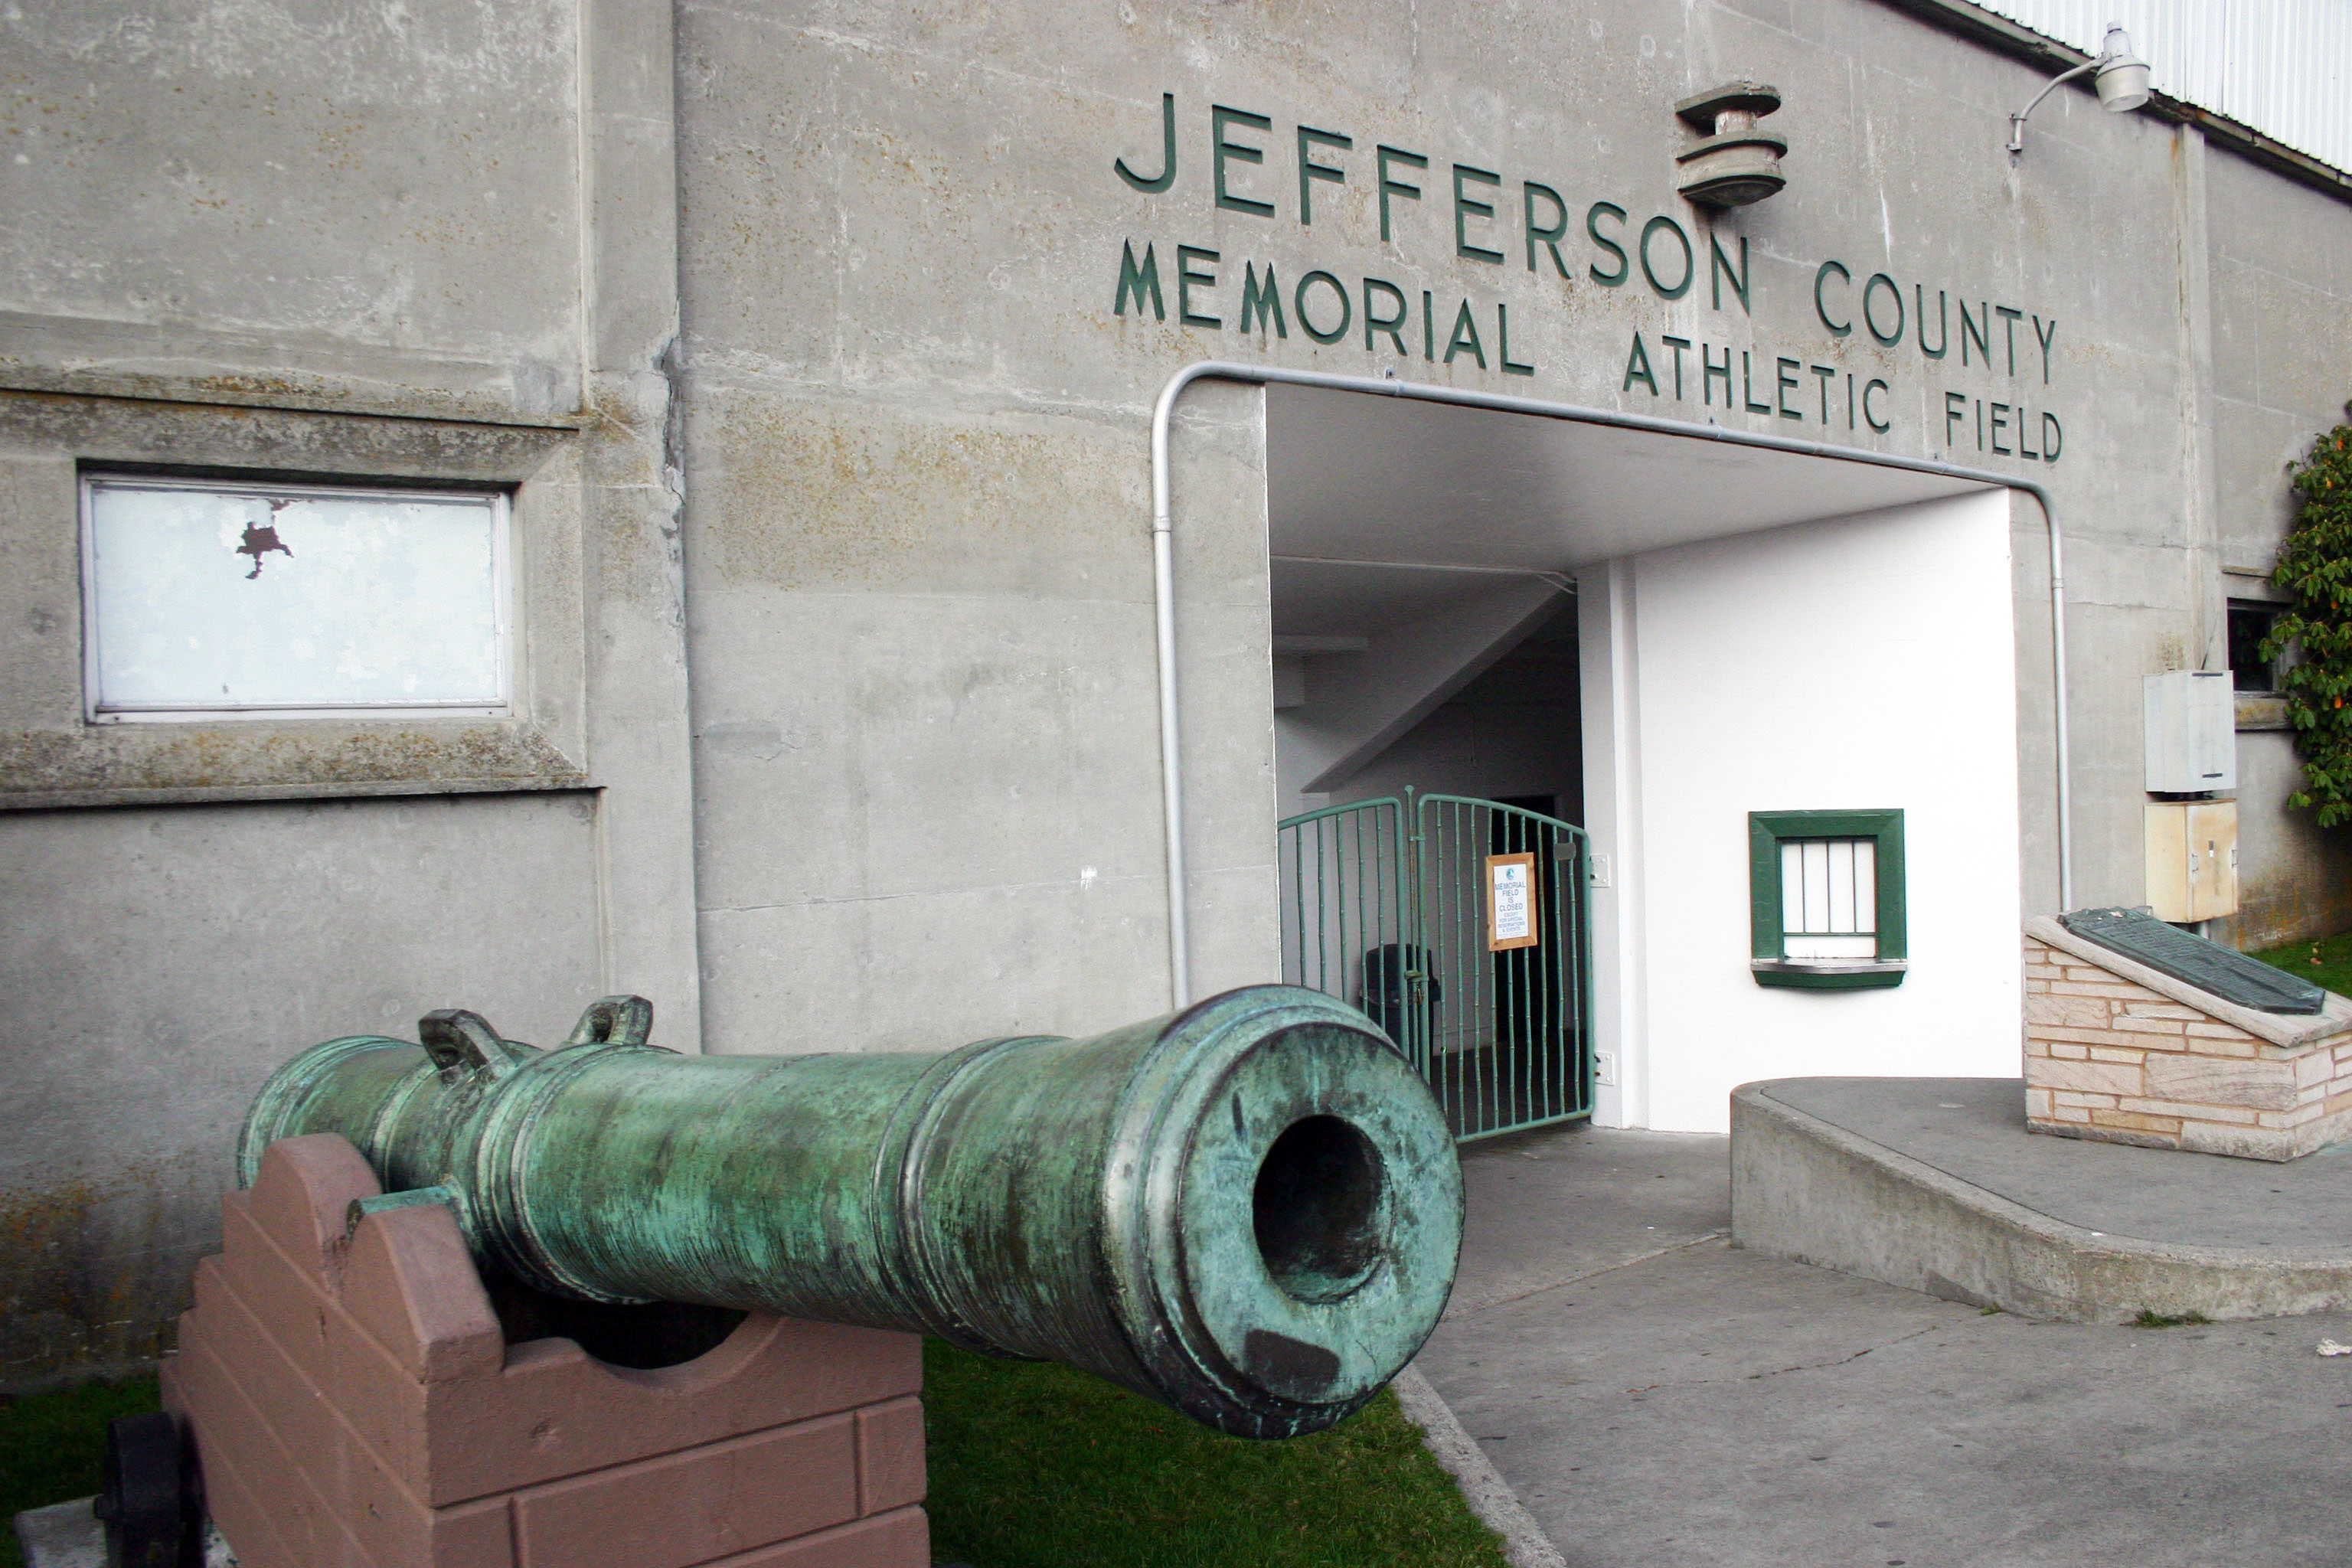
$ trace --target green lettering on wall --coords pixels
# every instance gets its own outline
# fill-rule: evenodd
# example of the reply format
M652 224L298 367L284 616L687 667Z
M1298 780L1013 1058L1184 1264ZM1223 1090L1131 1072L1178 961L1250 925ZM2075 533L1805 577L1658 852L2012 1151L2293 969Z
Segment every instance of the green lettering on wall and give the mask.
M1391 337L1399 353L1409 356L1409 350L1402 330L1410 318L1407 296L1396 285L1382 279L1367 277L1362 279L1364 326L1364 346L1368 352L1374 348L1373 339L1376 332L1383 332ZM1377 289L1396 307L1393 318L1376 315L1372 299Z
M1465 190L1465 181L1479 183L1499 189L1501 182L1498 174L1455 163L1453 166L1454 227L1457 256L1501 264L1506 258L1501 251L1470 245L1466 238L1465 222L1472 215L1491 222L1496 209L1490 202L1469 196Z
M2013 377L2015 374L2014 327L2022 317L2023 312L2014 308L2002 306L1994 308L1995 312L2003 318L2007 342L2008 374Z
M1673 367L1674 395L1677 400L1685 400L1683 368L1683 355L1692 345L1690 340L1662 334L1662 342L1673 350Z
M1720 365L1713 363L1706 346L1703 341L1698 345L1702 360L1703 402L1712 407L1712 384L1718 375L1723 381L1726 393L1726 408L1732 407L1731 386L1731 352L1727 344L1724 360Z
M1299 212L1301 225L1311 225L1311 183L1317 181L1345 184L1345 171L1338 165L1318 163L1313 157L1313 146L1319 145L1344 151L1352 150L1352 137L1318 130L1301 124L1297 132L1299 170Z
M1421 187L1394 180L1390 173L1391 163L1407 164L1416 168L1426 168L1429 161L1425 156L1382 144L1378 146L1376 155L1381 240L1388 241L1391 237L1391 196L1397 194L1418 201L1422 195Z
M1891 427L1889 423L1879 418L1873 409L1871 399L1873 394L1886 392L1889 387L1885 381L1874 378L1867 383L1862 393L1862 408L1864 420L1873 431L1881 434L1886 433Z
M1147 290L1156 321L1165 321L1166 315L1153 247L1149 242L1141 265L1138 265L1129 241L1123 241L1123 254L1115 303L1115 315L1126 315L1129 300L1133 297L1139 315Z
M1227 160L1232 159L1252 163L1263 163L1264 149L1227 141L1227 131L1236 125L1258 131L1270 131L1272 122L1269 117L1221 105L1212 105L1213 177L1215 206L1268 217L1275 215L1273 204L1230 194L1227 187Z
M1971 319L1966 301L1958 301L1962 343L1963 366L1969 364L1969 346L1972 341L1986 363L1990 364L1989 341L1990 310L1980 301L1981 321Z
M1537 249L1539 243L1549 252L1552 262L1561 279L1570 279L1572 275L1559 254L1559 245L1565 237L1569 218L1568 209L1559 193L1550 187L1532 181L1523 182L1523 206L1527 250L1527 266L1529 270L1538 270ZM1538 225L1536 218L1536 205L1539 196L1552 205L1555 216L1549 226Z
M1864 321L1873 338L1881 344L1891 346L1900 342L1905 330L1905 309L1901 301L1899 286L1886 273L1874 273L1863 288L1862 305ZM1875 292L1882 284L1894 300L1895 315L1892 331L1881 331L1873 309Z
M2063 446L2063 427L2054 413L2045 412L2042 415L2042 427L2043 462L2053 464L2057 461Z
M1944 358L1948 351L1949 327L1947 312L1947 293L1939 289L1938 302L1938 345L1930 349L1926 341L1926 317L1924 304L1924 285L1915 285L1915 312L1917 322L1917 342L1923 356L1933 359Z
M1786 393L1801 384L1799 379L1791 373L1803 367L1801 362L1783 356L1776 356L1776 401L1780 417L1801 421L1801 412L1788 407Z
M1946 439L1948 447L1953 443L1953 427L1956 423L1966 420L1968 413L1968 399L1962 393L1948 390L1945 393L1946 411Z
M1829 388L1838 373L1835 367L1811 363L1808 367L1810 373L1815 375L1820 384L1821 412L1820 416L1822 423L1827 426L1830 421Z
M1641 332L1637 330L1633 333L1624 373L1621 384L1621 392L1628 391L1638 382L1646 385L1654 397L1659 395L1658 384L1652 371Z
M1254 263L1245 260L1244 281L1241 300L1239 330L1245 334L1255 330L1262 331L1270 320L1278 339L1286 339L1287 334L1275 268L1270 262L1261 288L1255 272Z
M1353 308L1349 294L1339 279L1328 271L1318 269L1304 275L1294 292L1293 304L1303 329L1313 341L1326 345L1337 342L1346 336L1352 322ZM1318 283L1324 285L1336 296L1342 309L1338 324L1328 331L1319 329L1314 322L1307 308L1307 289Z
M2042 350L2044 385L2050 384L2051 375L2050 355L2054 337L2056 322L2053 317L2048 324L2048 331L2044 332L2042 321L2037 315L2032 318L2036 335Z
M1673 217L1662 215L1649 220L1643 230L1639 248L1643 271L1652 287L1661 297L1670 300L1678 299L1688 293L1696 279L1696 256L1689 237ZM1680 246L1683 263L1678 282L1670 288L1662 282L1653 265L1652 247L1654 237L1661 232L1672 232Z
M1817 314L1823 326L1838 337L1850 334L1853 329L1851 320L1841 322L1832 317L1823 296L1823 283L1833 270L1844 282L1851 283L1851 274L1844 265L1833 259L1824 261L1817 271L1813 292Z
M1626 282L1631 273L1631 262L1622 246L1601 233L1600 221L1603 214L1609 215L1621 224L1629 216L1625 209L1612 203L1600 200L1588 208L1587 224L1588 234L1597 246L1615 258L1617 265L1614 273L1604 273L1596 263L1590 269L1592 279L1608 287L1619 287Z
M1736 272L1717 237L1711 230L1708 237L1710 254L1710 275L1712 309L1721 310L1722 282L1728 276L1744 313L1752 314L1748 284L1750 273L1748 237L1741 236L1738 242L1739 262Z
M1217 280L1214 272L1195 270L1192 265L1196 259L1215 264L1222 258L1218 250L1180 245L1177 251L1179 261L1177 272L1180 324L1189 326L1222 327L1221 318L1193 311L1191 305L1191 290L1195 284L1214 288Z
M1508 333L1507 303L1497 302L1498 326L1498 360L1502 370L1506 374L1532 375L1537 368L1532 363L1517 363L1511 358Z
M1474 314L1466 299L1461 302L1443 362L1450 366L1458 353L1467 352L1472 354L1480 369L1486 369L1486 361L1478 337Z
M1138 174L1129 168L1123 158L1115 158L1114 168L1118 176L1134 189L1150 194L1167 192L1174 181L1178 168L1175 127L1175 96L1171 93L1163 93L1163 169L1158 176L1148 179Z

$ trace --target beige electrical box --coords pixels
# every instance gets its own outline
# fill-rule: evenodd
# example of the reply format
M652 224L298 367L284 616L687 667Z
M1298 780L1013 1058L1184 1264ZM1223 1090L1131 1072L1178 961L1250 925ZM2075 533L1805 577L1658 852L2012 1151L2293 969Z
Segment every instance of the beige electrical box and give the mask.
M2237 816L2235 800L2149 803L2144 808L2147 901L2157 918L2171 922L2191 922L2236 913L2238 909Z

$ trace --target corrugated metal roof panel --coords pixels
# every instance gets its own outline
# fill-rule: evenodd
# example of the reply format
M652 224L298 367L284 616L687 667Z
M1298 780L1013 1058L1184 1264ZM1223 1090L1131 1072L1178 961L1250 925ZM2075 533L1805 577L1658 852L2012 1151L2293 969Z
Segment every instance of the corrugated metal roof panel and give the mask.
M2109 23L2124 26L2137 54L2150 64L2155 89L2242 123L2342 170L2352 171L2352 0L1976 0L1981 6L2089 54L2096 54Z

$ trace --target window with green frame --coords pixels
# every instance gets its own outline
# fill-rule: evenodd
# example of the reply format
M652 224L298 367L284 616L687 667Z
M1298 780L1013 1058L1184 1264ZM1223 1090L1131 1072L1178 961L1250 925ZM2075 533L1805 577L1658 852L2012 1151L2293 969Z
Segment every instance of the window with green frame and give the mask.
M1884 988L1899 984L1907 968L1903 816L1901 810L1818 810L1750 813L1752 973L1759 984L1811 989Z

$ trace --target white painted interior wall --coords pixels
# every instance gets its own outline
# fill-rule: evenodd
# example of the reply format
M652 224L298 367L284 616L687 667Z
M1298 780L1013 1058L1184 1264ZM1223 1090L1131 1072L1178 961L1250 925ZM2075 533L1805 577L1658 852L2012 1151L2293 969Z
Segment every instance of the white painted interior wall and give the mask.
M1996 490L1621 558L1579 574L1588 818L1612 881L1595 895L1598 1048L1616 1056L1618 1083L1601 1090L1597 1118L1605 1124L1724 1132L1730 1089L1751 1079L1805 1075L2011 1076L2019 1071L2018 775L2008 495ZM1905 812L1910 972L1898 988L1812 993L1757 986L1749 972L1748 815L1750 810L1899 807Z

